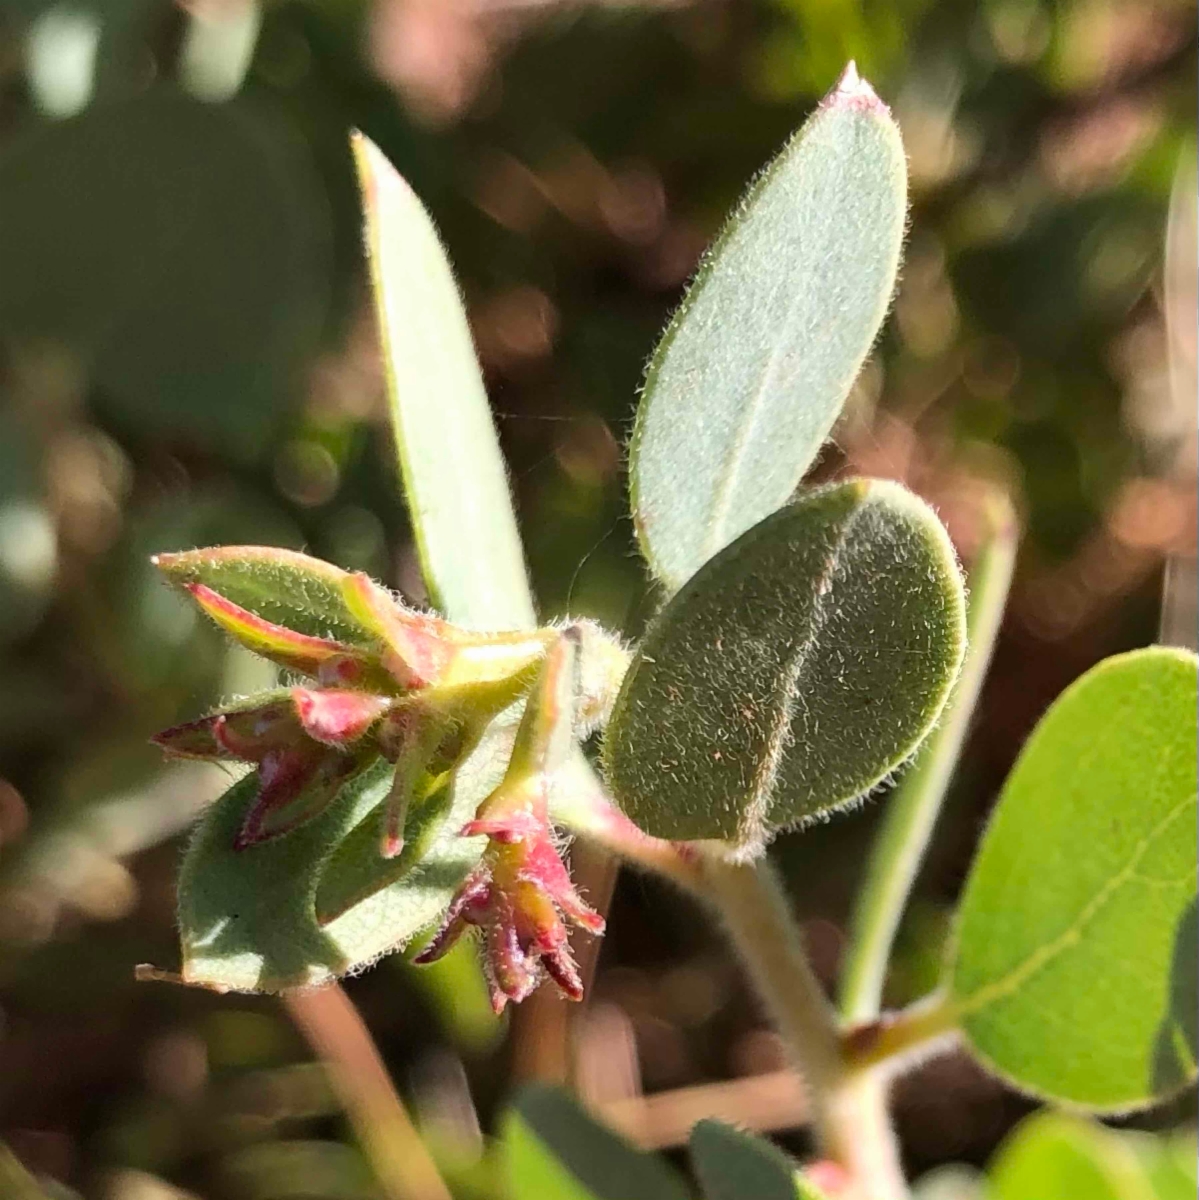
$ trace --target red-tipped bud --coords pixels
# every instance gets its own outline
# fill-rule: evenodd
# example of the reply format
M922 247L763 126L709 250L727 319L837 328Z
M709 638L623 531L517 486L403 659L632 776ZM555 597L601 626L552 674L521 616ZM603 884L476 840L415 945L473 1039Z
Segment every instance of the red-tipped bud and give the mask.
M286 833L323 812L342 784L358 765L355 758L311 744L309 749L269 752L259 764L259 792L248 810L234 842L234 848L241 850Z
M327 745L344 746L362 738L387 709L390 703L387 698L366 693L342 689L314 689L295 687L291 694L300 723L309 737Z
M259 789L234 843L238 850L283 834L322 812L342 784L379 746L364 740L392 703L390 699L362 692L298 687L261 696L256 702L233 705L200 720L180 725L156 735L152 740L172 756L249 762L257 765Z
M412 611L399 604L392 596L362 572L347 576L342 585L343 596L349 609L383 644L382 665L404 690L420 688L438 682L456 651L451 640L451 627L437 617Z

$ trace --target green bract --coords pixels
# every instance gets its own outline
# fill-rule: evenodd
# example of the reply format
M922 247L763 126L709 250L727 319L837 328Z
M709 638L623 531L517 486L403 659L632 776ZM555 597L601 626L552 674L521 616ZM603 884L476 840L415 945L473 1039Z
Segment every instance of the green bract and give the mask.
M243 850L233 849L234 837L255 790L250 777L237 783L208 811L187 852L178 882L183 981L222 989L268 991L325 983L398 948L441 916L459 884L478 863L486 839L459 837L459 831L503 773L513 733L512 722L499 720L448 783L408 814L405 851L394 861L378 856L378 812L387 795L394 769L380 759L349 783L321 815L282 838Z
M1009 778L966 885L958 918L957 951L950 975L952 998L971 1047L994 1069L1028 1091L1095 1110L1118 1111L1148 1104L1195 1078L1196 955L1196 658L1188 652L1158 647L1111 658L1084 675L1057 700L1039 724Z
M810 821L861 796L905 760L935 721L957 672L964 649L964 602L959 571L946 534L929 508L897 484L858 480L814 490L757 525L700 570L655 619L635 655L614 709L604 749L608 781L620 805L646 832L673 839L721 839L741 850L754 849L776 830Z
M904 147L887 109L850 66L838 87L751 187L701 266L649 366L631 449L632 507L641 547L656 575L673 592L712 556L786 501L816 456L840 411L883 319L894 286L907 207Z
M257 616L310 637L330 637L351 646L373 646L378 638L348 609L343 592L344 571L309 556L279 548L255 546L224 546L216 548L157 555L153 564L175 585L204 585Z

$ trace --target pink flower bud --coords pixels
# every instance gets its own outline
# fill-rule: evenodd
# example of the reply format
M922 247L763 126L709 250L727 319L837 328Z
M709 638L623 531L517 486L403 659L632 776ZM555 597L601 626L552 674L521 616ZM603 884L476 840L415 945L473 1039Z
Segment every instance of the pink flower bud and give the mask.
M484 931L485 959L493 1007L500 1013L509 1001L518 1002L528 997L546 974L572 1000L582 999L583 985L569 947L564 916L596 935L604 932L604 919L581 899L550 837L548 827L542 822L517 835L510 823L503 831L502 838L493 836L479 868L464 882L432 941L414 960L423 964L441 957L471 925Z

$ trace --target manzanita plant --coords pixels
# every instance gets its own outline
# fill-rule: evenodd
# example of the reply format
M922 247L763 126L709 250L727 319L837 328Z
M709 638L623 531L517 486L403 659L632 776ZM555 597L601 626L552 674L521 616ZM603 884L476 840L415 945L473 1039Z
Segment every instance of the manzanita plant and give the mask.
M954 549L931 507L896 483L856 478L803 487L883 321L895 283L906 216L905 155L889 111L852 68L749 190L706 257L649 365L630 448L632 517L663 603L636 646L584 619L538 624L493 426L458 293L430 220L409 188L365 137L354 140L391 410L409 511L434 612L417 611L376 581L287 550L231 546L159 555L157 566L229 635L286 672L287 686L233 703L157 736L167 754L245 763L249 770L204 816L178 880L183 981L221 989L276 991L322 985L420 937L422 963L476 927L495 1009L526 998L546 976L570 999L583 996L567 926L602 934L604 921L570 880L562 834L577 834L691 889L719 914L808 1082L821 1159L800 1176L780 1153L715 1124L696 1128L695 1174L711 1198L823 1194L886 1200L906 1194L884 1100L888 1079L929 1050L961 1039L986 1066L1033 1095L1102 1113L1146 1105L1194 1079L1195 657L1159 647L1112 659L1082 677L1047 714L1008 781L965 888L943 987L908 1011L881 1015L882 982L895 930L964 737L1003 609L1015 545L1014 519L998 495L984 513L985 536L970 566L970 605ZM889 808L857 912L838 1014L820 991L765 853L773 837L858 803L912 758ZM511 1197L684 1196L671 1169L623 1146L557 1098L538 1092L520 1101L504 1131ZM582 747L602 729L598 776Z

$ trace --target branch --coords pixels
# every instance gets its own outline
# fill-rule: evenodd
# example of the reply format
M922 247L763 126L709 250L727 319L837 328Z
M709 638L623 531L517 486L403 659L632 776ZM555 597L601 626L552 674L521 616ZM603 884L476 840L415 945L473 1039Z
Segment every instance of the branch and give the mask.
M862 1195L878 1200L904 1200L908 1194L887 1110L884 1081L876 1075L846 1071L836 1016L812 970L777 875L766 858L750 864L735 864L706 855L702 861L707 895L727 924L731 939L794 1058L805 1083L821 1152L844 1168Z
M322 988L288 990L281 998L290 1016L330 1074L331 1083L389 1200L452 1200L451 1194L403 1105L370 1034L355 1006L338 983Z

